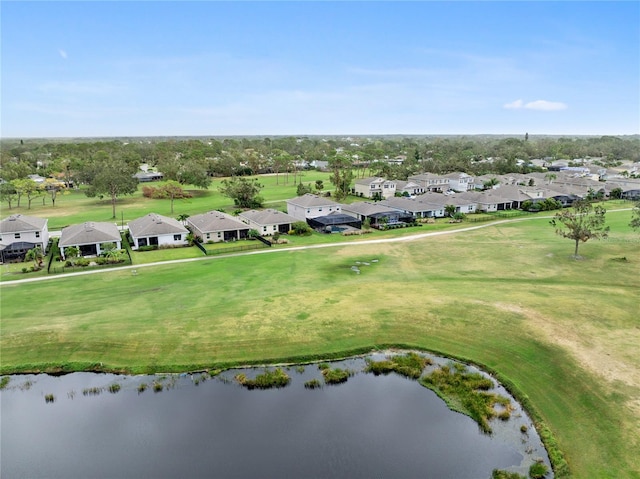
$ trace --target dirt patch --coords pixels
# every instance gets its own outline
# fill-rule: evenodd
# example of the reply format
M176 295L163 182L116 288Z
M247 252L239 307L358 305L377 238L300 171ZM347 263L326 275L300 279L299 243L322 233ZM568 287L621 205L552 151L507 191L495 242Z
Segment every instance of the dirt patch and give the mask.
M545 341L560 346L571 354L579 363L584 368L609 382L619 381L633 387L640 387L640 369L615 357L604 344L589 344L582 335L578 334L575 328L571 328L548 320L536 311L523 308L517 305L502 303L498 303L493 306L503 310L519 314L527 318L529 326L541 334ZM629 331L620 332L628 339ZM640 334L638 336L636 344L640 344ZM605 342L616 339L607 337ZM591 338L587 334L587 339Z

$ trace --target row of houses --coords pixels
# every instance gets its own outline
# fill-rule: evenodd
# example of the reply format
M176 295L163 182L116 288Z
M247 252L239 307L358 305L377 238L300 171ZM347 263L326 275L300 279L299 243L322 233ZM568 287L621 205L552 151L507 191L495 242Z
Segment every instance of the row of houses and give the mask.
M604 182L598 179L596 175L587 175L566 169L561 171L550 173L541 173L497 175L483 175L475 177L462 172L439 175L428 173L410 176L407 181L391 180L379 177L363 178L355 180L353 191L355 195L368 198L378 198L385 199L395 196L417 196L429 192L435 192L447 194L489 189L496 189L502 186L515 186L540 187L564 185L570 187L585 188L603 192L608 195L615 188L621 188L623 198L632 199L640 199L640 180L636 179L615 178Z
M350 204L340 204L324 196L309 194L287 200L287 213L271 209L243 211L237 217L218 211L212 211L187 218L184 224L172 218L152 213L128 222L127 226L134 250L150 246L177 246L187 244L189 231L205 242L235 241L248 238L251 229L263 236L288 233L296 221L304 221L318 231L335 232L360 228L365 221L373 226L414 221L419 218L444 218L452 208L458 213L493 212L521 208L526 201L534 203L551 198L566 206L590 194L609 195L614 188L621 188L623 198L640 199L640 182L633 180L603 183L581 178L562 177L538 186L524 178L502 177L489 188L482 191L470 190L469 185L475 184L475 179L465 174L447 176L448 188L443 178L424 173L404 182L374 178L358 180L355 188L366 187L367 194L361 196L381 198L381 201L361 201ZM38 246L45 252L49 241L48 220L35 217L18 214L9 216L0 222L0 260L5 261L22 257L28 250ZM88 222L69 226L62 230L58 244L63 258L65 249L76 246L82 256L99 256L110 243L121 249L121 237L117 224L105 222ZM409 194L396 197L399 188ZM452 184L461 190L450 189Z

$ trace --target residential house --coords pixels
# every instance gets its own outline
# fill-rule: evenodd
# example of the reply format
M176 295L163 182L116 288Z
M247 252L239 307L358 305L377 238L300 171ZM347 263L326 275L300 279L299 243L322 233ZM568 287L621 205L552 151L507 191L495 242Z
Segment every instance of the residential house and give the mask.
M154 213L149 214L128 223L128 227L132 242L132 249L149 246L183 246L187 244L187 235L189 232L185 226L175 219L159 215Z
M414 198L400 197L395 197L389 198L378 203L379 205L391 208L413 218L421 218L444 217L445 213L444 206L440 204L429 203L419 196Z
M399 193L405 196L413 197L417 195L424 194L425 190L422 186L415 182L409 181L395 180L396 186L396 193Z
M475 210L481 212L493 212L511 209L512 202L502 197L498 188L497 190L490 189L483 191L471 191L458 194L459 198L475 203Z
M230 215L219 211L209 211L209 212L187 218L187 227L198 237L204 242L212 242L233 241L248 238L249 226Z
M335 211L341 212L341 205L325 197L324 197L308 193L306 194L286 201L287 205L287 213L298 220L305 221L309 218L324 216Z
M393 181L378 177L374 177L370 178L364 178L355 180L354 190L356 195L368 198L388 198L394 196L396 191L396 183Z
M458 192L462 192L467 191L473 189L473 184L474 178L471 176L463 172L456 172L444 175L444 177L449 179L449 188L453 190Z
M342 205L342 212L355 218L362 222L369 221L370 226L375 226L382 223L392 224L400 222L413 220L413 215L407 214L402 212L397 209L386 206L379 203L365 202L355 202L351 204Z
M27 251L36 247L40 247L45 254L46 252L49 239L48 224L48 220L36 217L28 216L19 214L11 215L0 222L0 260L6 261L23 258Z
M417 197L418 200L428 203L440 206L443 210L449 205L455 206L455 212L458 213L468 214L476 212L476 205L475 201L466 198L458 193L443 194L431 192L427 192Z
M251 210L240 213L239 218L253 229L257 230L261 235L266 236L276 233L287 234L292 228L292 224L299 220L288 214L274 209L267 209L265 210Z
M609 195L612 189L619 188L622 190L622 198L627 200L631 200L635 201L640 200L640 179L618 179L607 181L607 192Z
M312 218L307 218L307 223L318 232L331 233L340 233L346 230L360 229L362 222L350 215L345 214L339 211L333 211L325 216L316 216Z
M426 191L431 191L442 192L446 191L450 189L450 178L441 175L437 175L430 173L424 173L422 174L416 175L408 177L408 180L413 182L419 185Z
M103 222L86 222L82 224L71 225L63 229L58 244L60 251L61 257L65 259L65 250L70 247L74 247L78 248L80 256L99 256L104 250L106 244L115 244L117 249L121 249L122 246L120 233L115 223Z

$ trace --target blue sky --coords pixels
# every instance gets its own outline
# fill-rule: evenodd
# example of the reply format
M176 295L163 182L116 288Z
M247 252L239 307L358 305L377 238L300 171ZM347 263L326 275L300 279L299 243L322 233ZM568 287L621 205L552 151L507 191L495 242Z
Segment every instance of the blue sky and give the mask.
M1 137L52 137L185 135L478 134L640 134L640 2L484 2L286 2L152 2L31 2L1 1Z

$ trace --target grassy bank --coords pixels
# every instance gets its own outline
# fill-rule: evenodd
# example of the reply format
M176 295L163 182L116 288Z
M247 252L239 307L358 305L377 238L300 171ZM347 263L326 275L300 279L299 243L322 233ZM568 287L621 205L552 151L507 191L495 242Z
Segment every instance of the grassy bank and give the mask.
M98 276L67 278L31 284L2 285L1 373L42 370L105 369L134 372L194 370L244 364L329 358L385 345L400 345L438 352L485 366L511 387L551 431L576 477L636 477L640 469L639 412L634 398L640 397L640 359L637 353L640 336L637 305L640 282L640 240L626 226L630 213L609 214L610 240L581 244L582 261L572 259L572 243L556 236L545 218L495 226L462 234L398 243L335 247L327 249L292 251L143 268L134 276L128 271L102 273ZM378 258L355 275L352 264Z

